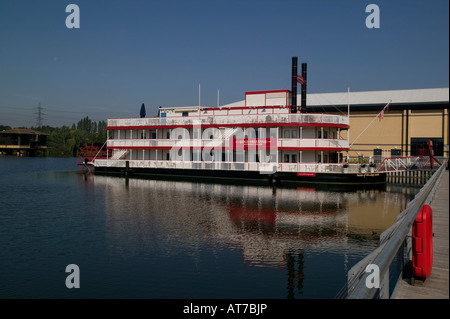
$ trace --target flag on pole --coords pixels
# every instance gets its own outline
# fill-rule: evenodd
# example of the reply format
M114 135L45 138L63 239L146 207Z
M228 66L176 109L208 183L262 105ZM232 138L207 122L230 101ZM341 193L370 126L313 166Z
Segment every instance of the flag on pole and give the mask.
M380 121L383 119L385 110L387 112L388 112L390 104L390 101L382 110L379 114L378 116Z
M381 121L383 119L384 115L384 108L379 114L379 121Z
M297 82L303 85L305 82L304 78L302 76L298 75L297 76Z
M144 103L143 102L140 110L140 117L143 118L146 116L146 112Z

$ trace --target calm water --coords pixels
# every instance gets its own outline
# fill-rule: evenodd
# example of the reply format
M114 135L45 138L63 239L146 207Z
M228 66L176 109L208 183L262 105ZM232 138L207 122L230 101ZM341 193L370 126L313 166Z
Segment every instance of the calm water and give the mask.
M376 247L379 234L394 222L397 215L414 195L415 190L399 188L383 190L327 191L309 187L285 188L232 184L217 184L192 181L171 181L110 177L79 174L75 159L0 157L0 298L242 298L333 298L346 282L348 269ZM68 289L65 284L68 274L65 270L68 264L77 264L80 270L80 289Z

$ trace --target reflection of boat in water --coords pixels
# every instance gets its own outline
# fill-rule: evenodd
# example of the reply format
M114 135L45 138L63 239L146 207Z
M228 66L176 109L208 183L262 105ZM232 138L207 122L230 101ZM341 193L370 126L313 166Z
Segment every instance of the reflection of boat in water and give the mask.
M406 203L405 195L382 192L376 190L353 192L332 192L313 189L258 187L246 185L193 183L134 178L126 179L97 175L89 177L96 186L101 185L105 186L106 225L109 230L110 249L115 253L128 255L141 246L135 242L157 242L169 255L183 248L192 249L202 243L210 245L239 247L246 262L255 265L263 265L273 267L284 267L286 262L286 252L313 249L324 251L334 251L350 244L347 239L356 236L371 236L374 232L379 233L392 224L397 214ZM357 245L353 249L355 254L359 249Z
M279 188L217 183L198 183L135 178L122 178L98 175L80 175L79 182L95 190L95 201L104 200L105 213L100 215L105 221L105 242L111 258L128 259L139 262L141 258L148 259L154 264L173 262L167 271L167 276L176 278L188 265L211 270L233 282L237 267L242 267L244 273L250 272L256 276L249 281L257 286L278 285L291 298L303 293L308 282L315 282L318 268L321 282L335 282L337 273L346 274L351 260L358 260L377 244L371 233L355 221L360 212L377 201L394 208L386 214L395 217L400 208L398 199L394 195L376 190L353 192L332 192L309 188ZM330 295L334 296L339 287L330 287ZM274 271L276 279L261 274ZM363 216L370 219L380 218L375 216ZM374 221L366 221L369 226Z
M387 186L385 183L378 183L356 184L346 183L342 184L312 183L304 183L300 182L292 183L286 182L288 183L270 184L269 186L277 189L318 190L336 192L348 192L370 190L378 190L382 191L386 190ZM203 177L199 176L194 179L192 177L184 176L160 175L154 175L144 174L138 175L134 174L132 178L166 181L196 183L230 185L256 187L263 187L267 188L268 184L266 180L253 180L218 178L218 179L207 177ZM115 174L97 174L100 176L118 176ZM127 176L128 179L131 176Z

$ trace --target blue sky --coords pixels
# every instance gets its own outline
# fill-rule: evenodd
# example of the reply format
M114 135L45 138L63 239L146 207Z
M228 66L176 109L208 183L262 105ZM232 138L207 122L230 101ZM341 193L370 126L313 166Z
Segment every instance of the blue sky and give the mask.
M14 126L35 126L38 103L44 108L44 125L58 126L74 124L85 115L97 121L117 117L138 117L141 104L145 103L148 116L155 116L158 106L175 106L198 105L198 85L201 84L201 105L216 106L218 88L220 92L220 103L225 104L242 100L246 91L280 89L290 89L291 58L298 55L299 63L308 62L308 93L344 92L349 87L353 91L449 87L449 2L445 0L416 1L412 0L369 1L349 0L260 0L256 1L214 0L156 1L94 0L0 0L0 124ZM365 24L366 16L365 8L372 2L380 7L380 29L368 29ZM66 28L66 6L73 3L80 7L80 29Z

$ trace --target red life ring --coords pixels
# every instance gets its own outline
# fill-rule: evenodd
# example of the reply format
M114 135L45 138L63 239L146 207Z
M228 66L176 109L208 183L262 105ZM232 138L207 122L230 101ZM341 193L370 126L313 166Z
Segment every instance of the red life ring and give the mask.
M412 241L412 248L413 252L412 256L413 262L413 273L415 277L424 280L431 274L433 259L433 243L432 220L432 208L428 205L423 205L413 224Z

